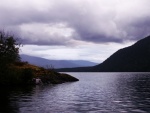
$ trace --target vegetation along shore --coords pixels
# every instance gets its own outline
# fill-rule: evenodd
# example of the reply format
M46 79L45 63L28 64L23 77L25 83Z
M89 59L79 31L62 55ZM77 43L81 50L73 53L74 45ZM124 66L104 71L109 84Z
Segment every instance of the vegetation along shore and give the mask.
M19 55L19 49L21 45L18 39L13 36L15 35L10 35L10 34L3 31L0 31L0 85L32 85L36 84L36 80L40 80L42 84L57 84L61 83L68 82L78 81L78 79L70 75L56 72L50 65L49 67L51 68L47 68L47 69L33 65L32 65L27 62L22 62Z

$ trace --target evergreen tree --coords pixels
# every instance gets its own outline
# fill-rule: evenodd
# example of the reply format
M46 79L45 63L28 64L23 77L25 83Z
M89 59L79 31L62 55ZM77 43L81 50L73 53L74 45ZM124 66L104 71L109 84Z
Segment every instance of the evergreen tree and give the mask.
M20 42L19 44L18 39L13 36L15 35L10 35L10 34L3 32L5 31L0 31L0 72L4 71L5 68L12 63L17 62L15 61L20 61L19 52Z

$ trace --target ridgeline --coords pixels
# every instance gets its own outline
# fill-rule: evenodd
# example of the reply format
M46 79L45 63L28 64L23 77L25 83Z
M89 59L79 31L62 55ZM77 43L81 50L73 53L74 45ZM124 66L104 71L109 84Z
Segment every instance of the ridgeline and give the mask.
M85 67L73 68L69 68L59 69L56 71L65 72L150 72L150 36L147 37L142 39L137 42L131 46L124 48L119 50L113 54L102 63L98 65L90 67Z

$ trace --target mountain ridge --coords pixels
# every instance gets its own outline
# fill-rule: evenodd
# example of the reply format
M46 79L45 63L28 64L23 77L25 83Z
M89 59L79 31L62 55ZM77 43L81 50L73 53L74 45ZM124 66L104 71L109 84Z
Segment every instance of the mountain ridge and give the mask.
M51 60L39 57L31 56L23 54L20 55L22 61L26 61L32 64L43 67L50 66L51 66L57 69L58 68L62 68L73 67L71 68L75 67L79 67L92 66L93 66L97 64L97 63L92 62L84 60Z
M66 71L64 72L70 71L68 72L72 71L87 72L85 71L94 72L150 72L150 36L146 36L148 37L142 39L138 41L134 44L128 47L127 47L120 49L114 53L103 62L100 64L90 67L78 68L66 69L60 69L57 71Z

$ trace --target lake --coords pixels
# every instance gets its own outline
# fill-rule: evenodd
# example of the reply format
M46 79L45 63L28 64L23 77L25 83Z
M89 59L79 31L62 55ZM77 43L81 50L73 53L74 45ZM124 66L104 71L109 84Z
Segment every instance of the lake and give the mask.
M29 87L9 89L5 88L0 88L1 91L0 96L0 113L150 113L150 73L68 73L77 78L81 81L76 82L59 84L60 85L49 85Z

